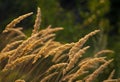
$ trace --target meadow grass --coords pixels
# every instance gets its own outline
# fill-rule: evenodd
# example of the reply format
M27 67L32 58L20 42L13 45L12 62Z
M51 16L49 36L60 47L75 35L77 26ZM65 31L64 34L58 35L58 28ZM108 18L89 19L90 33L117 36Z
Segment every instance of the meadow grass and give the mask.
M33 14L32 12L18 17L8 24L1 34L0 37L1 42L0 44L1 48L0 53L0 82L120 82L120 79L113 78L114 76L115 70L113 70L113 72L107 74L111 74L105 77L107 78L103 78L99 80L99 75L104 74L104 70L107 69L114 60L115 59L108 59L106 55L103 54L113 53L113 51L108 49L100 51L97 53L92 55L92 57L84 57L84 55L90 47L91 46L84 46L84 45L88 39L100 32L100 30L97 30L93 31L81 38L76 42L66 43L62 43L54 40L56 36L55 32L62 30L64 29L60 27L53 28L52 29L50 24L46 29L40 29L41 21L41 12L39 7L38 9L34 26L33 25L34 28L32 32L30 37L27 37L21 30L23 29L20 27L16 27L16 23L17 24L24 19L29 16Z

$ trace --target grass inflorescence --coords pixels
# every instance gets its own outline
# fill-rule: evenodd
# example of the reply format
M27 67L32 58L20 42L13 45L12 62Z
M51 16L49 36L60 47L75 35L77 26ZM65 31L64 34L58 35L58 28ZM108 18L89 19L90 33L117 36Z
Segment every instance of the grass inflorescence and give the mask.
M40 31L41 17L41 12L39 7L38 9L34 26L33 25L34 28L30 37L27 37L21 30L23 29L20 27L16 27L17 22L18 23L27 17L33 14L34 13L29 13L21 16L15 19L10 23L7 25L5 29L1 34L0 41L1 39L0 47L1 45L0 52L0 82L76 82L93 82L98 80L98 76L104 72L104 69L108 69L107 68L113 61L113 59L107 59L107 56L101 54L112 53L114 52L111 50L102 50L95 54L93 54L93 57L89 57L87 58L83 57L84 55L90 47L91 46L84 46L84 45L88 39L97 34L100 30L96 30L86 35L82 38L77 41L79 42L66 43L62 43L54 40L56 35L55 32L59 31L64 29L61 27L51 28L51 24L45 29L41 29ZM114 75L115 70L113 70L113 71L106 79L102 79L101 81L108 82L119 82L120 80L118 79L112 79Z

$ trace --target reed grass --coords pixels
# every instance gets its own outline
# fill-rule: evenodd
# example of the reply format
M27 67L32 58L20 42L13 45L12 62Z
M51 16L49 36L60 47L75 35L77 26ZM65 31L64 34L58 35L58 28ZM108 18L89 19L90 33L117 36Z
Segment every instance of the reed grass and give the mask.
M60 27L53 28L52 29L50 24L46 29L39 29L41 24L41 13L40 8L38 8L33 31L32 30L31 36L26 38L26 35L22 32L22 28L17 28L15 27L17 23L18 23L27 17L33 14L34 13L30 13L20 16L7 25L5 29L2 33L1 36L6 36L1 38L0 39L2 42L3 40L4 45L0 47L2 48L0 52L0 82L76 82L94 82L99 78L96 76L103 74L105 69L113 62L113 59L109 59L105 54L105 57L101 57L100 58L101 54L109 53L113 53L113 51L111 50L106 49L99 52L90 57L84 57L84 55L82 55L87 53L87 49L90 48L89 46L85 47L84 45L88 39L94 35L95 35L101 30L96 30L91 32L87 34L82 38L80 38L78 42L64 43L59 42L54 40L55 36L55 32L62 30L64 29ZM117 79L113 79L114 75L114 71L107 77L109 78L102 78L101 81L106 82L119 82L120 80L116 78ZM2 45L1 42L0 45ZM23 37L25 38L20 38Z

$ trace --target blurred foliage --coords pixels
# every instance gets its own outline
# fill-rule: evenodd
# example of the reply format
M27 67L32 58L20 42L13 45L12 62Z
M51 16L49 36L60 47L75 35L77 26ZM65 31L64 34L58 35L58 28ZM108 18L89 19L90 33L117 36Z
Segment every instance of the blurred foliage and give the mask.
M103 49L110 48L108 49L113 49L115 52L115 63L117 72L116 73L117 76L120 76L120 59L119 61L120 55L120 37L119 39L120 33L120 14L119 7L120 9L119 3L120 5L120 0L76 0L35 0L27 1L29 0L21 1L17 0L17 1L4 0L0 0L0 23L1 27L5 27L5 25L13 19L17 17L22 14L33 11L33 12L36 11L38 5L41 9L42 15L42 21L41 28L47 27L49 24L53 26L51 27L56 27L60 26L64 27L64 30L59 33L58 34L57 40L61 41L62 42L67 42L76 41L84 35L95 29L101 29L101 33L98 36L100 37L94 37L93 39L93 43L90 43L90 44L95 46L94 49L95 51L93 52L96 52ZM27 27L27 29L25 32L26 33L29 35L31 31L31 28L28 28L32 26L34 22L30 20L29 19L34 19L34 14L31 18L30 16L28 20L24 20L22 23L23 27ZM30 21L32 22L28 24L28 21Z

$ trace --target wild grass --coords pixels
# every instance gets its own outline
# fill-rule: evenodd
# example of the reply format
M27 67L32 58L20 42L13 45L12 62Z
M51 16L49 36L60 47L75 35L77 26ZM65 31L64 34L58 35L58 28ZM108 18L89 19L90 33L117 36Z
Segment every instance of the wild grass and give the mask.
M41 12L39 7L38 9L34 26L33 25L34 28L30 37L28 37L22 32L22 28L16 27L16 24L23 20L25 18L33 14L34 13L29 13L21 16L15 19L6 26L5 30L1 33L0 38L1 41L0 46L1 46L0 51L0 82L120 82L120 79L119 79L114 78L113 80L115 70L109 75L102 79L98 80L99 75L104 74L104 70L107 69L114 60L112 59L107 58L107 56L101 54L113 53L113 51L111 50L104 50L100 51L92 56L93 57L83 57L84 55L90 47L91 46L87 46L85 47L84 45L89 38L95 35L100 32L100 30L96 30L86 35L77 42L67 43L62 43L54 40L56 35L55 32L62 30L64 29L60 27L53 28L52 29L50 24L46 29L40 29L41 19Z

